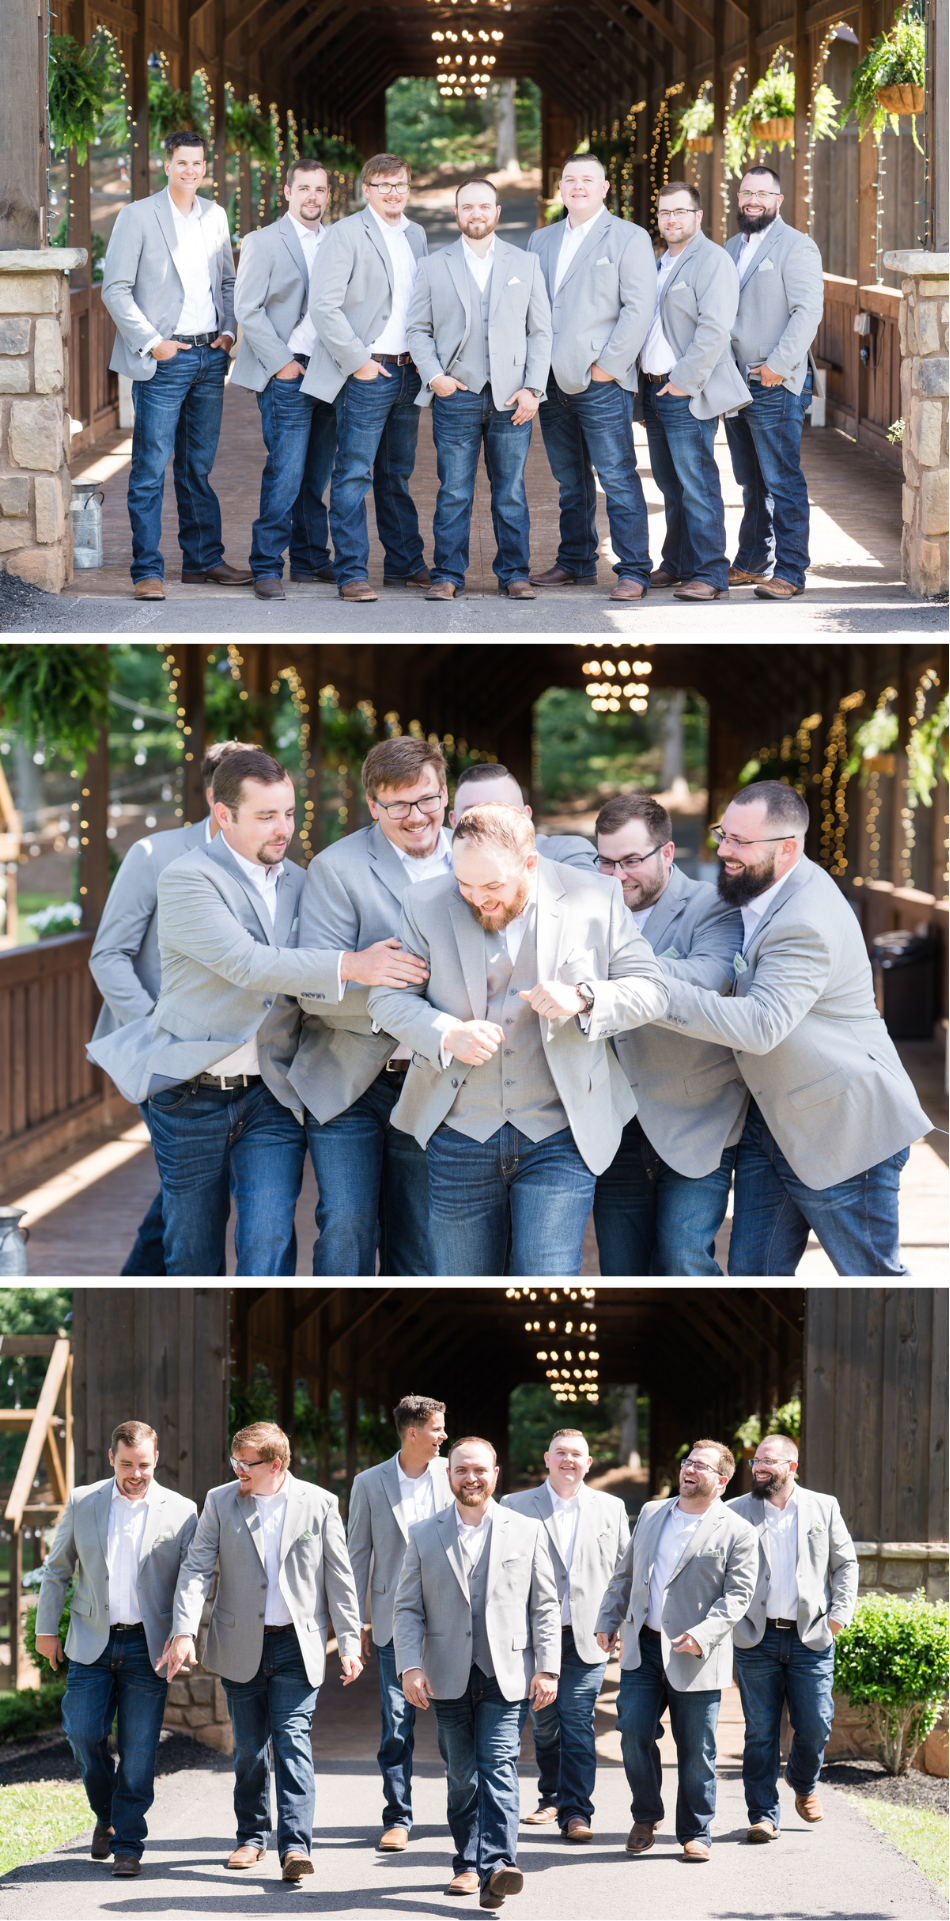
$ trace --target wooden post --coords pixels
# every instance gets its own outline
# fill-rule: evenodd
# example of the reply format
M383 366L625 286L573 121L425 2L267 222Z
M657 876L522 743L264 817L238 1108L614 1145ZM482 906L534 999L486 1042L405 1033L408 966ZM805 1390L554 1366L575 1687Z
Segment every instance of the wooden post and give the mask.
M204 680L206 663L204 643L192 642L184 647L180 669L179 692L180 703L185 709L184 733L185 743L183 777L183 825L202 820L207 810L201 766L205 750L205 721Z
M725 0L713 0L713 105L714 111L711 186L712 209L710 213L708 230L710 238L721 244L726 238L723 204L724 162L724 130L726 106L725 77L723 65Z
M149 24L148 0L134 0L136 27L133 35L128 85L131 137L130 182L132 201L147 198L150 192L148 90Z
M808 232L808 131L811 108L812 74L812 37L806 26L807 0L794 0L794 84L795 88L794 139L794 184L792 224L801 232Z
M225 84L226 80L225 46L226 24L226 0L213 0L206 13L211 21L214 53L210 65L214 122L214 139L212 169L214 198L223 210L227 212L227 140Z
M87 758L81 791L79 889L83 932L95 932L104 908L109 889L109 865L107 840L109 777L109 739L107 729L101 729L96 749Z
M856 277L858 289L874 282L878 149L870 129L858 143L858 183ZM861 422L869 412L870 371L860 360L861 337L851 333L846 351L852 355L855 368L855 437L859 438ZM864 59L877 29L875 0L861 0L858 19L858 60Z
M45 30L45 9L38 10L36 0L0 0L0 36L3 46L3 109L0 125L0 249L37 249L46 242L45 60L41 60Z
M948 48L948 0L930 0L928 31L929 55L929 73L927 79L927 138L928 160L927 197L928 234L927 247L929 251L944 253L950 248L950 222L948 218L948 174L950 170L948 155L948 105L946 83Z

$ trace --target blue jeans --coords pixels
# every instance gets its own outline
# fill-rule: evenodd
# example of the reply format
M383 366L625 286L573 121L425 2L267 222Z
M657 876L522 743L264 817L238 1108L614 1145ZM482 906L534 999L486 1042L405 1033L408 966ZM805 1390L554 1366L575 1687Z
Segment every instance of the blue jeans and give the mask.
M794 1276L811 1228L839 1275L859 1277L874 1275L902 1277L909 1274L901 1259L898 1216L899 1177L909 1155L908 1147L865 1171L822 1190L810 1189L794 1172L752 1100L736 1155L734 1218L728 1261L729 1276Z
M546 401L538 412L550 467L559 485L560 535L556 565L582 578L595 579L598 556L595 469L605 493L611 545L617 556L612 570L622 578L638 579L647 587L651 571L647 509L636 465L633 437L633 395L615 382L592 382L583 393L565 394L550 375Z
M721 1275L714 1251L715 1237L725 1217L737 1147L724 1148L718 1169L695 1179L680 1174L659 1157L635 1116L624 1128L620 1146L612 1165L597 1179L594 1210L601 1276L640 1276Z
M434 1275L577 1275L580 1271L584 1234L594 1197L595 1178L580 1156L570 1129L561 1130L536 1145L508 1122L483 1144L442 1124L430 1138L427 1151L430 1195L429 1272Z
M93 1663L85 1664L70 1658L62 1714L64 1728L80 1771L87 1796L99 1824L113 1827L112 1853L142 1856L147 1830L145 1816L153 1801L155 1760L166 1704L167 1682L153 1670L143 1626L125 1630L111 1629L106 1649ZM115 1765L107 1743L116 1717L119 1764Z
M725 524L719 472L714 452L717 419L699 420L691 413L689 396L660 395L657 385L644 378L642 386L645 423L654 480L665 498L666 532L662 552L663 571L683 581L700 580L717 589L728 589L728 564L725 545Z
M160 1187L138 1229L135 1243L121 1271L122 1275L164 1276L166 1272L164 1259L162 1194ZM141 1103L139 1112L150 1131L150 1119L148 1103Z
M780 1630L767 1624L761 1642L751 1649L734 1648L735 1671L745 1722L743 1780L750 1824L765 1819L780 1826L780 1805L777 1785L780 1769L780 1730L782 1710L787 1701L793 1736L785 1777L794 1794L809 1795L817 1785L833 1718L834 1644L819 1652L803 1645L796 1628Z
M676 1839L682 1844L692 1838L710 1844L710 1825L716 1809L716 1731L720 1706L720 1690L681 1692L667 1684L660 1643L642 1629L639 1642L641 1662L638 1669L622 1669L618 1702L618 1718L623 1762L632 1797L631 1810L635 1822L658 1823L663 1819L662 1770L658 1739L663 1712L669 1710L670 1726L677 1752L678 1786L676 1809Z
M334 551L334 569L338 586L368 577L369 551L365 498L372 483L378 533L385 552L384 579L396 584L417 572L425 565L417 514L408 486L415 462L420 410L414 404L421 382L414 365L401 366L390 365L374 380L347 379L336 398L337 450L331 485L329 519Z
M354 1104L326 1124L306 1115L307 1141L320 1192L315 1215L319 1235L313 1250L313 1275L375 1276L378 1246L381 1273L388 1276L427 1276L431 1271L427 1263L429 1200L426 1157L412 1136L391 1125L390 1114L404 1087L405 1075L384 1070Z
M132 534L132 581L164 577L164 564L160 549L165 467L172 456L183 572L203 573L218 565L223 557L220 505L209 481L219 438L228 355L222 348L196 347L182 350L170 360L157 362L152 379L132 382L134 417L131 465L127 495Z
M579 1817L590 1823L594 1812L593 1796L597 1763L594 1729L594 1711L608 1662L586 1663L577 1652L571 1627L562 1628L561 1667L556 1701L540 1711L532 1710L535 1751L539 1768L539 1806L557 1806L559 1824L563 1831L572 1818Z
M333 469L336 440L336 417L333 405L301 391L302 375L285 381L273 377L257 397L268 456L262 473L259 518L254 522L249 563L255 579L283 575L283 553L288 546L291 573L316 573L329 567L328 516L323 497Z
M393 1640L375 1648L378 1663L381 1704L381 1740L377 1757L384 1784L383 1829L399 1826L409 1832L412 1825L411 1782L416 1710L407 1700L398 1678Z
M454 1843L453 1874L477 1871L482 1890L497 1868L516 1864L521 1800L517 1768L521 1736L528 1710L527 1700L509 1701L503 1697L495 1677L486 1677L476 1665L472 1667L466 1692L456 1700L434 1700L439 1750L447 1769L447 1818Z
M527 579L530 568L530 527L524 473L531 435L530 420L515 428L510 412L495 409L489 383L479 394L457 391L448 398L433 398L432 423L440 485L433 524L434 546L433 580L451 581L463 588L469 561L469 538L479 454L483 445L490 488L492 523L497 548L492 569L502 586L516 579Z
M310 1727L319 1691L308 1679L295 1628L290 1625L274 1633L264 1632L261 1662L254 1678L242 1684L222 1676L234 1737L234 1803L237 1826L237 1845L264 1847L271 1827L269 1745L272 1740L277 1811L278 1854L281 1861L290 1850L311 1854L315 1793Z
M724 421L735 479L742 488L744 509L734 566L751 573L782 579L803 588L808 565L809 511L807 488L800 464L801 438L806 409L811 400L812 376L809 369L801 395L796 396L783 386L764 387L760 381L749 382L754 401Z
M225 1274L225 1240L232 1194L237 1208L235 1246L238 1276L293 1276L296 1271L295 1205L300 1192L306 1147L305 1129L260 1080L248 1086L220 1090L190 1082L155 1093L149 1100L153 1146L162 1182L166 1274L214 1278Z

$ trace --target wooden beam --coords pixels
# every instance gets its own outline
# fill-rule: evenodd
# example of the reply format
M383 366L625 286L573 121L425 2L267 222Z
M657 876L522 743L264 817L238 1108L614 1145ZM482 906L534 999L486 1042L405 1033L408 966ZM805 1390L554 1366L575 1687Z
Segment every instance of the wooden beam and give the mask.
M653 25L656 30L685 56L689 50L684 36L668 22L651 0L636 0L637 12ZM629 38L636 39L637 22L614 0L596 0L597 6L613 20Z
M344 1322L342 1326L328 1335L328 1347L332 1348L351 1336L379 1307L396 1289L387 1289L377 1293L375 1290L366 1290L372 1297Z
M239 4L231 9L226 16L226 37L230 38L235 34L266 4L266 0L239 0Z
M713 16L696 0L676 0L676 4L692 23L709 36L713 38Z
M66 1373L71 1344L65 1339L58 1339L49 1364L5 1511L5 1519L11 1522L14 1530L19 1530L23 1509L26 1505L43 1452L50 1424L54 1417L56 1404Z
M610 0L592 0L592 5L618 26L636 52L634 56L648 57L662 70L662 55L645 36L639 36L632 30L636 24L628 18L624 21L618 20L619 9L612 5Z
M131 199L136 200L148 198L150 190L149 162L148 63L149 52L147 23L150 0L135 0L134 11L136 24L132 36L128 86L131 147L130 164Z
M293 1333L297 1334L309 1319L334 1297L339 1290L335 1288L310 1289L304 1301L295 1308L293 1319Z
M290 21L300 9L301 0L285 0L283 4L270 14L251 38L246 51L248 59L252 59L259 54L263 46ZM307 16L306 26L313 28L332 14L345 13L346 9L340 0L323 0ZM280 50L281 56L285 49L283 45Z
M795 0L793 47L794 79L794 108L793 207L792 224L798 231L808 234L808 125L811 108L813 62L811 36L806 24L806 0Z

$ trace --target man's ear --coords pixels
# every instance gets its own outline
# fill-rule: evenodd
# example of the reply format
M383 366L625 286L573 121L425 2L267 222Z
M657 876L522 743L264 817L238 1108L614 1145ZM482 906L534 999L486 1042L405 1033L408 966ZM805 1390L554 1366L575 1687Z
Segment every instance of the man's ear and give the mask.
M456 815L454 810L450 810L448 817L450 826L454 829L457 824Z

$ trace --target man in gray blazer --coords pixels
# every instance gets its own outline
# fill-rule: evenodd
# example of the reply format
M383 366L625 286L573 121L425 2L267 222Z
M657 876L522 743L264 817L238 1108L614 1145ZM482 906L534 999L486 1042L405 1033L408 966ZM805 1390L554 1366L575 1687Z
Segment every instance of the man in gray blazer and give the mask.
M750 1096L730 1049L684 1038L651 1024L617 1035L613 1046L638 1100L637 1113L626 1124L618 1154L597 1181L594 1215L601 1275L719 1275L713 1244L726 1214L736 1153ZM633 794L614 797L600 810L595 827L600 872L621 881L626 906L670 979L685 979L713 991L725 992L733 977L732 958L742 939L740 911L722 901L710 884L691 880L675 866L674 826L667 811L651 795Z
M593 1633L604 1591L626 1549L630 1533L626 1510L621 1499L583 1485L593 1463L582 1431L565 1427L555 1432L544 1458L549 1475L541 1486L504 1496L502 1505L540 1521L546 1531L561 1607L561 1664L557 1699L544 1709L532 1709L535 1752L539 1770L539 1805L525 1820L530 1825L558 1824L566 1841L583 1844L592 1838L593 1798L597 1761L593 1718L607 1663Z
M736 267L741 288L732 337L737 366L752 395L752 405L725 419L734 475L743 492L744 510L736 556L729 577L733 584L753 584L757 598L785 600L803 591L808 564L809 502L800 460L802 427L813 389L808 353L821 323L824 291L821 255L813 240L782 222L779 176L768 166L756 166L745 174L738 188L737 232L725 246Z
M675 180L659 190L657 220L668 247L658 263L655 314L641 353L641 394L653 475L665 499L666 529L661 565L651 578L654 587L672 586L677 599L700 602L729 597L724 510L714 446L719 414L751 404L751 393L740 377L731 352L730 332L738 302L737 280L726 254L702 234L703 208L697 187Z
M539 262L495 237L501 210L495 186L478 178L457 189L455 205L460 240L421 262L409 314L407 337L422 383L416 406L431 406L440 486L433 525L434 561L429 599L451 599L464 592L469 556L469 535L479 456L483 443L497 549L493 565L501 593L520 600L537 597L529 584L530 526L524 474L534 416L545 391L550 365L551 337L550 309Z
M173 454L183 583L246 584L252 576L223 562L220 507L209 480L218 441L229 352L237 332L233 308L234 267L225 210L197 194L206 172L206 143L202 135L179 130L165 140L166 189L150 198L133 201L119 211L106 251L102 288L103 303L118 327L110 368L131 378L135 417L128 496L133 552L131 572L137 599L163 599L164 564L160 550L164 473Z
M449 812L449 822L453 831L465 812L475 806L504 805L515 809L528 819L532 819L532 808L525 803L520 784L504 765L493 762L475 764L464 770L456 786L453 808ZM535 847L539 856L547 860L578 868L582 873L589 873L593 857L591 842L581 835L544 835L535 831Z
M547 401L540 416L546 453L560 489L560 540L555 565L529 577L535 586L560 587L596 580L598 551L595 470L604 489L617 584L609 598L628 602L644 597L650 578L649 537L646 506L635 460L632 427L637 380L636 360L648 330L654 307L655 271L651 242L645 230L606 212L608 184L601 161L588 154L572 156L564 165L560 186L568 217L530 235L528 251L539 255L552 310L553 346Z
M636 1101L608 1041L618 1031L653 1018L668 1000L662 970L628 916L618 886L539 858L530 821L514 808L495 805L467 809L455 831L452 849L454 874L416 890L403 903L402 945L423 959L430 978L424 986L372 991L367 1007L372 1018L412 1049L412 1060L393 1120L426 1149L430 1173L430 1271L448 1274L577 1274L597 1176L612 1159Z
M835 1497L803 1489L797 1482L798 1445L785 1435L769 1435L758 1445L752 1464L752 1492L726 1504L753 1527L759 1539L758 1579L749 1610L734 1628L735 1669L745 1720L743 1779L749 1818L748 1841L760 1844L778 1837L780 1822L779 1786L781 1713L786 1703L794 1736L785 1770L799 1816L811 1825L824 1818L816 1789L833 1718L834 1636L853 1619L859 1572L854 1546Z
M530 1704L541 1711L555 1699L560 1660L560 1606L545 1532L539 1521L498 1506L493 1499L499 1468L492 1444L469 1435L454 1444L447 1459L453 1506L411 1528L394 1607L394 1658L409 1703L424 1710L434 1701L440 1752L447 1769L448 1821L456 1848L448 1894L480 1893L480 1907L495 1910L524 1885L516 1859L520 1800L517 1766L521 1734Z
M404 210L411 188L411 168L395 154L377 154L361 170L366 208L334 224L325 244L318 275L311 282L310 313L319 345L303 379L302 390L336 405L337 448L328 515L334 550L334 571L340 597L353 602L378 599L368 580L369 548L365 501L372 475L377 531L385 551L384 584L429 587L417 515L409 490L417 445L419 377L408 348L407 320L418 264L428 251L424 228L406 218Z
M36 1616L36 1647L55 1669L64 1658L69 1662L62 1720L96 1819L91 1846L92 1860L105 1861L114 1854L113 1874L122 1877L138 1876L147 1832L146 1815L154 1797L154 1764L165 1710L167 1686L155 1668L169 1644L176 1582L197 1525L196 1503L160 1485L154 1478L158 1459L157 1436L149 1424L131 1419L115 1427L109 1454L112 1477L75 1489L65 1508L44 1566ZM64 1652L59 1627L70 1580L75 1581ZM118 1767L108 1747L113 1721L117 1721Z
M264 1857L271 1824L269 1746L273 1743L279 1857L284 1881L295 1882L314 1871L310 1857L315 1799L310 1723L325 1676L327 1641L331 1626L337 1638L344 1687L359 1677L362 1667L356 1594L336 1495L289 1474L290 1441L275 1423L257 1422L234 1435L230 1461L238 1480L208 1492L192 1545L183 1563L176 1596L172 1640L165 1658L169 1681L187 1661L196 1661L195 1636L216 1571L218 1580L202 1664L222 1678L234 1735L236 1845L226 1865L237 1870L253 1867Z
M336 441L336 415L331 403L301 389L316 339L308 309L311 280L326 233L321 221L330 195L327 169L317 162L299 158L290 165L283 190L288 210L281 220L245 236L242 246L233 302L243 334L231 381L256 393L268 456L261 478L260 513L253 526L250 564L257 598L285 599L282 583L284 550L289 546L290 581L333 581L324 495L332 472Z
M809 810L801 796L782 782L762 781L739 790L713 833L719 846L721 898L741 910L745 941L733 960L735 983L728 998L677 978L670 981L671 1002L663 1023L673 1031L730 1047L752 1096L736 1158L734 1221L729 1254L729 1275L794 1275L811 1227L840 1275L905 1275L899 1244L898 1189L910 1144L931 1128L875 1005L870 964L857 918L829 875L803 855Z
M730 1449L707 1438L694 1442L679 1471L679 1495L650 1501L641 1510L630 1544L606 1591L597 1622L597 1642L605 1654L612 1652L620 1631L623 1638L618 1715L624 1765L631 1791L634 1822L626 1843L626 1853L640 1855L651 1849L663 1819L662 1772L657 1734L666 1708L677 1750L678 1782L675 1831L687 1862L708 1862L716 1793L716 1735L722 1688L732 1684L732 1629L746 1612L754 1590L758 1558L756 1537L749 1524L724 1505L721 1498L736 1468Z
M93 1035L95 1041L131 1021L148 1016L158 998L162 981L158 931L158 879L165 867L191 848L209 844L219 830L216 817L210 811L204 820L152 834L132 844L120 865L98 927L89 960L90 971L103 1000ZM165 1276L161 1187L139 1227L134 1247L121 1271L123 1275ZM244 746L242 742L222 741L210 746L202 762L202 780L209 809L212 805L212 779L221 756ZM149 1126L149 1106L143 1101L139 1110Z
M452 1500L444 1461L438 1452L446 1437L445 1404L425 1396L405 1395L392 1412L401 1445L395 1456L355 1476L349 1503L347 1542L360 1608L363 1659L369 1661L375 1644L381 1699L382 1736L377 1758L384 1785L383 1833L379 1845L382 1851L404 1851L413 1825L411 1797L415 1712L399 1684L393 1642L393 1613L396 1589L411 1526L442 1511Z

